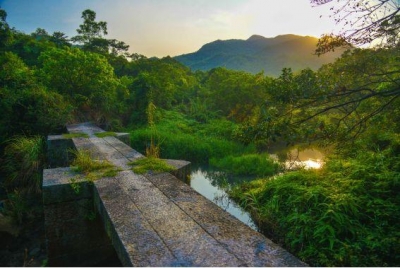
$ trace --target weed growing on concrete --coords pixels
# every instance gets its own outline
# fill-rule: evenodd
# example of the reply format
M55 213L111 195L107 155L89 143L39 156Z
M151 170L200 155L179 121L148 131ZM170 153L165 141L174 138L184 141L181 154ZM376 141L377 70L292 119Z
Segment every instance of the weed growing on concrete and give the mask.
M176 168L168 164L167 164L165 160L153 157L149 157L145 158L141 158L127 164L132 165L132 169L135 173L139 174L143 174L149 171L155 172L156 173L169 172L175 170L176 170Z
M110 137L116 137L117 135L117 133L113 132L97 132L99 133L95 133L94 135L99 138Z
M119 171L122 171L109 162L105 160L99 161L101 160L94 160L90 152L83 150L79 150L77 151L72 151L72 153L75 157L74 161L72 162L71 169L76 172L83 173L87 181L93 182L102 177L109 177L116 176Z
M71 184L70 184L73 190L76 194L79 194L80 192L80 185L77 181L77 179L78 178L74 177L70 179Z

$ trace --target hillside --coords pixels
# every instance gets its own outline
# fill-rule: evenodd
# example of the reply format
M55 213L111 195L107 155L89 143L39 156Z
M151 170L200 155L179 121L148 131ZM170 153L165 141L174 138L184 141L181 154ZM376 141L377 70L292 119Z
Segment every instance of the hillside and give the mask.
M231 39L233 40L219 40L203 45L197 52L176 56L175 59L194 70L209 70L216 67L225 67L228 69L246 71L252 73L257 73L264 70L265 74L278 77L284 67L289 67L294 71L303 69L308 67L314 70L318 69L322 65L326 63L332 62L335 58L340 56L343 51L332 52L319 57L314 54L318 39L314 37L293 35L282 35L271 38L267 38L258 35L254 35L246 40Z

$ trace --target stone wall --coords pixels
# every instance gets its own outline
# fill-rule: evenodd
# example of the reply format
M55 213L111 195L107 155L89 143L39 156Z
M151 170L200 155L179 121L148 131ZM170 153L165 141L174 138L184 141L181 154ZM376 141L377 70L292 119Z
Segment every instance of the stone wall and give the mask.
M70 171L70 168L44 169L43 180L43 198L45 218L45 228L47 244L49 266L90 266L101 265L108 262L114 262L116 266L118 263L118 258L109 238L104 230L103 224L95 208L93 201L93 184L83 180L79 180L74 177L77 175Z

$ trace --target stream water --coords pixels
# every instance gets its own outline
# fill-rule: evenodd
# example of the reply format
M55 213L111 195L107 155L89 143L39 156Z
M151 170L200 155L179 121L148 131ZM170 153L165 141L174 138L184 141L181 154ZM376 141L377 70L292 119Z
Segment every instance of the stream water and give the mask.
M226 191L230 187L240 182L249 181L256 179L255 177L233 176L214 168L201 166L192 167L190 186L195 190L247 225L257 231L257 226L251 218L250 214L244 210L229 197ZM285 165L286 169L290 170L302 167L307 169L312 168L320 168L324 162L325 153L321 150L309 148L301 149L297 148L291 148L279 149L269 152L271 156Z
M209 168L202 167L192 168L190 184L192 188L208 199L210 200L229 213L247 225L257 231L257 227L251 218L249 214L245 211L231 199L228 196L226 192L228 181L229 176L225 173L220 171L212 170Z

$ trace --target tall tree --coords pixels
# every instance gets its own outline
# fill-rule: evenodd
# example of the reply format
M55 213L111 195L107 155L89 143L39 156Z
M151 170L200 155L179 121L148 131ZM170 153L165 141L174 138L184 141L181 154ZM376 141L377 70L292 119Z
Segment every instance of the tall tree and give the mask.
M92 43L95 39L103 38L104 36L108 34L107 29L107 22L102 21L98 22L95 21L96 17L96 13L89 9L87 9L82 12L82 17L80 17L84 20L83 24L81 24L77 30L78 35L72 38L73 41L84 44L85 45Z
M10 28L7 22L6 21L7 15L6 11L0 8L0 51L3 51L5 47L10 40L12 35L11 32Z
M89 51L105 54L111 53L114 57L120 54L124 54L129 50L129 45L125 44L123 41L119 41L114 39L109 39L103 38L108 34L107 29L107 22L103 21L96 21L96 13L89 9L87 9L82 12L83 24L81 24L77 30L78 35L71 38L71 40L78 43L83 45L83 48Z

